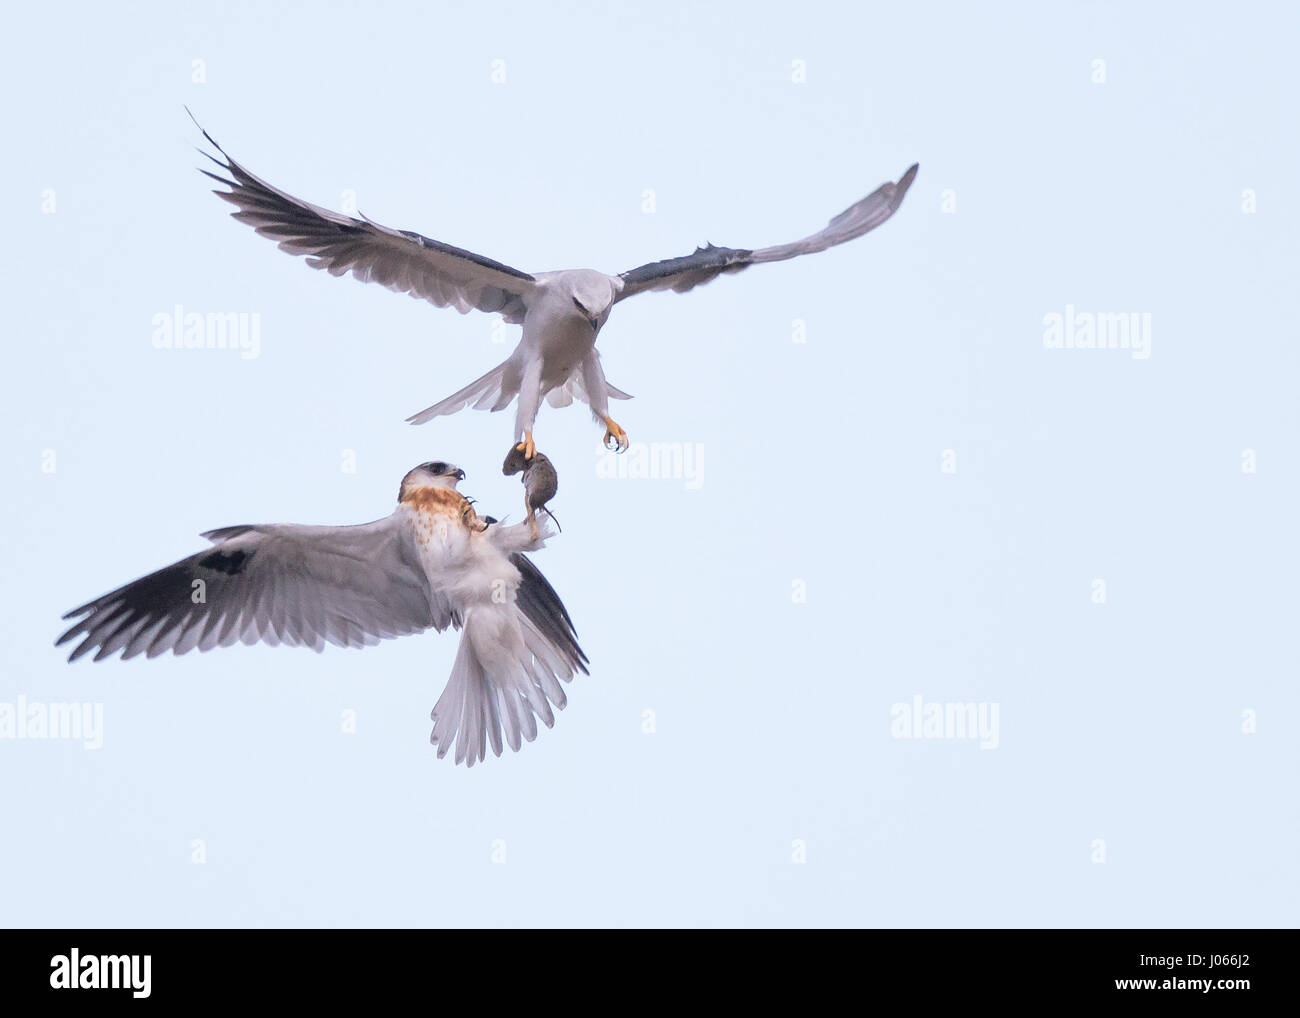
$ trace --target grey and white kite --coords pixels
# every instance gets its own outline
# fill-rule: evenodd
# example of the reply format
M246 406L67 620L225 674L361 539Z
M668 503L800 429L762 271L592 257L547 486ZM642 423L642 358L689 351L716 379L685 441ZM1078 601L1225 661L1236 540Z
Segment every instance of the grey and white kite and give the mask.
M68 660L73 661L96 649L96 662L120 651L123 659L256 642L323 649L326 643L355 648L432 628L463 630L449 681L433 709L432 740L441 758L456 741L456 763L482 761L488 745L499 757L504 741L514 750L537 736L537 719L549 728L567 700L560 683L588 670L570 616L553 588L523 552L540 549L551 532L525 522L510 526L477 515L470 501L455 488L465 472L445 462L428 462L410 470L401 481L397 510L382 520L355 526L243 525L205 532L213 546L74 609L63 617L76 620L55 645L81 638Z
M919 168L913 164L897 182L888 182L831 220L823 230L791 243L753 250L707 245L686 256L649 263L614 276L590 269L529 273L410 231L390 229L364 217L358 220L299 200L256 177L234 160L204 131L223 159L205 153L226 175L201 171L231 190L213 192L237 207L233 217L278 243L279 248L337 276L350 272L360 281L372 281L443 307L500 314L507 323L523 325L522 340L507 360L449 397L407 419L416 424L466 408L501 410L518 398L514 439L531 459L535 421L543 398L553 407L567 406L576 398L589 406L595 419L605 426L605 445L626 450L628 433L609 416L608 400L631 398L606 381L594 342L616 302L645 291L670 289L680 293L753 264L778 261L825 250L863 235L888 220L899 207Z

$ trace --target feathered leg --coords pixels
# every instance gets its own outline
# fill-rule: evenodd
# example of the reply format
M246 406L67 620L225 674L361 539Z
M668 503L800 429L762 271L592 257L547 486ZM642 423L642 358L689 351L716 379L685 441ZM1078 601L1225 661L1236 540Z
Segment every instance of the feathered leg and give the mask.
M599 353L593 348L584 358L582 365L583 388L594 418L606 425L604 441L607 448L613 448L620 452L624 451L630 446L627 432L608 415L608 388L599 359Z
M516 419L515 440L519 449L524 452L525 459L532 459L535 453L533 431L542 396L541 385L542 359L534 356L526 365L521 380Z

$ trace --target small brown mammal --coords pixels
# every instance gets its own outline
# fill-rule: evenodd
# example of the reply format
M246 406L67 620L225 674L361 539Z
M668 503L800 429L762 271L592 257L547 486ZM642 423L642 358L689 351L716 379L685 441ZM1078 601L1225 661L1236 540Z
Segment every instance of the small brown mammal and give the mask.
M525 503L531 528L536 532L536 513L539 509L545 511L559 528L559 522L545 505L556 495L558 487L558 475L551 461L542 453L535 451L531 459L526 458L525 450L517 446L512 446L503 464L503 474L510 476L522 471L522 481L525 491Z

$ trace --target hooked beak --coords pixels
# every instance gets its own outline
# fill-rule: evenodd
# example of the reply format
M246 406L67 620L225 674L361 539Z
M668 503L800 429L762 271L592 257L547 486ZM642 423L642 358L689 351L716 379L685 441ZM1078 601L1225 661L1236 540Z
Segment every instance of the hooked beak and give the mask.
M448 475L456 477L458 481L463 481L466 477L465 470L457 468L454 472L455 473Z
M598 316L593 316L589 310L574 296L573 301L575 306L586 319L595 333L599 328L599 323Z

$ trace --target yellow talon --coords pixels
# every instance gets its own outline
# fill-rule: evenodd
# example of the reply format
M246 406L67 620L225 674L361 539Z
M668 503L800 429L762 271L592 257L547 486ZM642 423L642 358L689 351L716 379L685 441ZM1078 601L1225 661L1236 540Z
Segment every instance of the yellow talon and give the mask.
M604 441L606 448L613 448L621 453L629 447L629 439L626 431L611 418L607 416L603 418L607 426ZM614 445L610 446L612 441Z
M517 450L523 451L525 459L532 459L536 452L536 448L533 439L531 431L525 431L525 441L520 443L516 447Z

